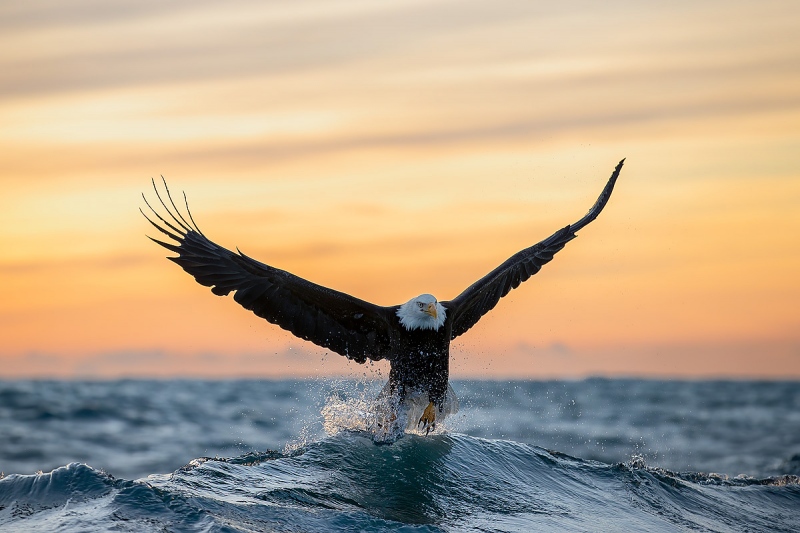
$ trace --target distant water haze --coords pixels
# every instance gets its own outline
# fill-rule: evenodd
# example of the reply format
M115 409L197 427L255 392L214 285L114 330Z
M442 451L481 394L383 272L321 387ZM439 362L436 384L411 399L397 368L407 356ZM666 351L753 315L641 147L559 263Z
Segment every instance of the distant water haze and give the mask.
M126 479L171 472L200 456L230 457L269 450L291 450L342 431L366 430L366 417L355 415L358 406L371 405L386 380L372 374L369 379L245 380L0 381L0 424L7 438L0 440L0 472L28 474L80 461ZM459 413L446 419L440 433L464 433L478 438L501 439L538 446L577 457L613 464L639 456L650 465L676 471L698 471L761 477L789 474L800 475L800 443L796 430L800 388L796 382L623 380L592 379L576 381L454 381L453 388L462 405Z

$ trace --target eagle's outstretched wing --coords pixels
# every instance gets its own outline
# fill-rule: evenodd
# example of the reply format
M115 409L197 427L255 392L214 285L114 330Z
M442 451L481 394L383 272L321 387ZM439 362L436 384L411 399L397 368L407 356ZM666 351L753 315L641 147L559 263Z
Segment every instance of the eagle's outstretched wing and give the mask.
M464 333L479 321L481 317L495 307L500 299L540 270L543 265L547 263L571 240L576 237L576 232L595 219L607 203L624 162L624 158L617 166L595 204L587 214L576 223L559 230L549 237L531 247L518 252L488 274L473 284L454 299L450 301L440 302L448 311L449 318L452 322L451 340Z
M181 213L175 205L164 180L166 195L174 212L165 203L153 180L155 193L166 213L163 217L144 198L147 205L160 223L156 223L141 210L150 223L177 244L150 239L179 255L167 258L178 264L200 284L210 287L213 293L222 296L234 291L234 300L260 317L289 331L301 339L307 340L361 363L368 359L379 360L390 356L396 307L381 307L340 292L318 285L292 274L257 261L240 252L235 253L214 243L203 235L194 222L184 195L188 220Z

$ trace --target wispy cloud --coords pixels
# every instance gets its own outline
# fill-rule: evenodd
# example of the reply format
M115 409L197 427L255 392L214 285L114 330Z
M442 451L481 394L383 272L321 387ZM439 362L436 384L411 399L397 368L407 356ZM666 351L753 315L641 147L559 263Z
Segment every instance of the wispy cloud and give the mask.
M774 376L800 365L785 357L789 333L800 328L793 306L800 297L800 251L787 236L799 232L797 125L800 121L800 3L781 0L644 3L633 0L541 2L302 0L214 2L46 0L0 4L0 174L4 186L0 221L0 345L7 350L0 373L17 375L24 366L69 374L82 364L107 372L234 368L262 373L316 371L313 347L306 358L287 354L284 333L197 285L142 236L151 230L137 212L151 176L165 174L174 190L186 189L199 226L221 244L370 300L391 304L425 291L453 295L511 255L583 214L618 159L629 158L609 210L536 277L506 299L470 333L478 346L508 345L517 358L534 346L540 370L661 372L657 364L637 366L636 350L620 349L620 358L589 365L587 355L603 346L637 346L650 355L668 344L672 353L703 354L699 345L760 339L749 346ZM685 357L682 372L692 373L692 360Z

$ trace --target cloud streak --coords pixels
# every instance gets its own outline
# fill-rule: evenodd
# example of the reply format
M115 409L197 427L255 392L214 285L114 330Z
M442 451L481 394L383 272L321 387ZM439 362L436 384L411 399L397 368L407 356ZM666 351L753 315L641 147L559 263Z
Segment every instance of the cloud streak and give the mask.
M800 330L792 305L800 298L800 249L786 236L799 233L797 126L800 120L800 4L778 0L642 3L634 0L539 2L308 0L217 2L76 0L68 3L47 0L0 4L0 169L5 203L0 211L0 317L1 375L23 375L28 368L74 374L81 363L106 372L209 372L227 365L268 375L316 372L314 358L284 356L293 339L191 281L142 236L152 230L137 212L151 176L165 174L174 190L185 189L200 227L221 244L374 302L393 304L425 291L451 297L515 252L579 217L595 199L596 189L621 157L629 158L609 210L528 284L511 294L469 334L486 354L505 344L517 359L532 345L544 367L524 367L531 375L618 372L664 372L653 353L662 349L681 364L681 374L725 372L724 349L715 349L705 367L680 353L703 355L700 345L742 341L769 375L799 374L800 361L786 357L791 332ZM757 371L743 350L736 351L742 374ZM163 353L162 362L133 354ZM495 376L515 369L496 364ZM587 357L603 352L595 367ZM273 365L257 363L264 352Z

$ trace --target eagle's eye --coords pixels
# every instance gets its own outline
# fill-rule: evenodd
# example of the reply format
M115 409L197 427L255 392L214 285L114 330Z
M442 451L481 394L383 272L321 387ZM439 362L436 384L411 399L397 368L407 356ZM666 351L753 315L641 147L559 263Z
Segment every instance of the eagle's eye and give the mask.
M421 302L417 302L419 309L423 309L424 304Z

